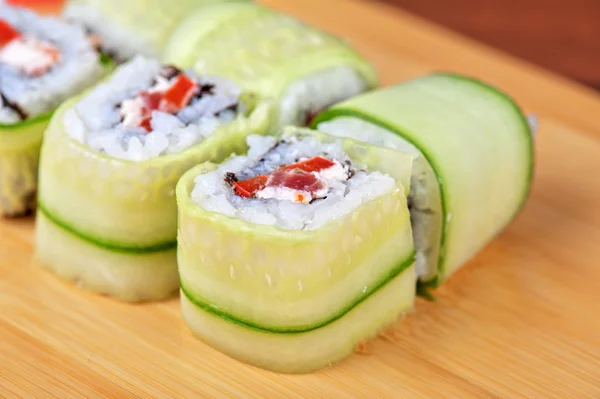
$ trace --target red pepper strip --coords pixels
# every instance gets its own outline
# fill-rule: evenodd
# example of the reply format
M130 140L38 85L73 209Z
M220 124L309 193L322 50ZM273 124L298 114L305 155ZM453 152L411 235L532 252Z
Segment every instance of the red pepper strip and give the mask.
M322 170L327 169L335 165L335 163L329 160L319 156L317 156L308 160L280 167L280 170L285 170L300 169L306 172L318 172Z
M253 196L257 192L263 189L266 185L267 181L269 177L265 175L257 175L257 176L241 181L237 182L233 182L234 189L237 195L248 198Z
M142 116L142 120L139 126L143 128L148 132L152 131L151 125L152 115L152 111L159 109L160 104L163 97L163 94L159 92L140 92L140 97L144 104L143 108L141 110Z
M304 171L298 168L290 170L280 168L272 174L268 182L267 186L272 187L285 187L293 190L302 191L310 193L314 193L323 187L322 183L318 180L316 176L309 172Z
M196 82L189 78L183 74L179 74L172 85L163 93L163 101L161 104L161 109L163 109L167 112L175 112L185 107L189 102L197 90L198 90Z
M151 128L152 111L158 110L169 113L174 113L185 107L198 89L197 84L192 80L183 74L179 74L171 86L164 92L141 92L139 95L144 105L141 111L142 120L139 126L150 132Z
M9 23L4 20L0 19L0 47L1 47L15 39L19 38L21 35L21 33L12 27Z
M151 117L146 117L141 121L139 126L149 132L152 130L151 123L152 117L150 116Z

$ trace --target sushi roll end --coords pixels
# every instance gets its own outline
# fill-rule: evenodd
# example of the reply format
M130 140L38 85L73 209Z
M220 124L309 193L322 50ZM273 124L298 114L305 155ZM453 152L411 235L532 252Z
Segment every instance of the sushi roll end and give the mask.
M51 17L40 16L29 10L7 4L0 4L0 214L7 216L17 216L25 214L35 208L39 154L43 133L55 108L66 99L97 81L107 70L93 41L82 28Z
M303 373L326 367L347 357L361 341L368 339L412 309L415 292L414 248L406 197L409 188L413 156L393 150L369 146L350 140L335 139L308 129L288 128L283 135L276 137L248 136L249 150L245 156L236 156L219 165L200 165L187 172L176 186L179 215L178 254L183 317L192 331L204 341L234 358L270 370L289 373Z
M421 284L435 287L447 279L472 258L512 220L523 206L531 187L534 156L532 131L535 127L513 99L498 89L476 79L451 73L440 73L426 76L393 86L373 91L338 104L319 115L313 123L315 127L335 136L350 137L366 142L411 152L416 155L409 199L417 255L416 264Z
M273 99L275 103L271 123L271 133L277 133L287 125L306 126L317 113L331 105L371 89L377 85L376 71L368 61L344 40L319 30L292 17L252 3L224 4L205 7L190 15L177 27L166 46L165 57L169 61L185 67L190 67L202 74L217 73L234 81L245 89L256 93L262 98Z

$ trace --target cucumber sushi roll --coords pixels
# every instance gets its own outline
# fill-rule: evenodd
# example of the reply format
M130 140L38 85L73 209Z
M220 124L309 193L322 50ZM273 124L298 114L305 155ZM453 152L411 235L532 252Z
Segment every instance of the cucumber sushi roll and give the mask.
M24 8L14 7L0 2L0 214L7 216L23 215L35 207L39 153L43 133L52 112L62 101L97 81L105 71L95 44L80 27L74 26L54 18L40 16Z
M479 81L454 74L434 74L357 97L334 106L317 117L313 125L333 135L351 137L367 142L412 152L416 157L409 200L417 255L416 268L421 281L436 285L449 277L480 250L513 219L522 206L530 190L534 158L531 129L526 117L511 98L494 88Z
M199 73L219 74L234 81L244 88L267 98L274 99L277 106L273 114L272 125L274 132L287 125L305 125L321 110L335 103L373 88L376 84L376 75L372 66L348 44L337 38L313 28L290 16L249 3L237 4L223 4L206 7L191 15L180 24L170 39L164 56L167 61L185 67L192 67Z
M412 308L415 294L414 250L407 200L413 157L409 154L348 139L339 139L306 129L288 127L281 136L252 136L248 137L249 151L245 156L233 157L220 165L208 164L200 165L187 172L176 186L179 217L178 253L183 317L193 332L209 344L233 357L254 365L279 372L301 373L319 369L344 358L363 340L368 339Z
M41 151L37 229L37 252L42 264L62 278L76 283L86 289L129 301L156 300L166 297L178 289L176 258L177 211L174 191L176 182L186 170L203 161L220 161L234 152L244 151L246 135L265 131L268 115L267 106L253 103L232 82L216 77L200 76L165 65L153 59L137 57L120 67L107 79L86 93L63 104L52 118Z
M69 20L80 23L100 38L103 44L103 50L119 61L124 61L138 54L153 57L160 56L172 32L181 20L195 9L208 4L228 2L243 2L248 0L148 0L68 0L63 10L63 16Z

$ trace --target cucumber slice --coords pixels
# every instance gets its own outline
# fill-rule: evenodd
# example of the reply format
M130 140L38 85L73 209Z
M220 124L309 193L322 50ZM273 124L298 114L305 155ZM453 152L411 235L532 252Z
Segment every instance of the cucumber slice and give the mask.
M193 66L199 74L216 74L231 79L250 92L257 93L262 99L271 99L277 106L272 119L273 133L288 125L303 125L308 114L376 86L377 80L373 67L349 46L341 40L310 27L291 17L256 5L240 5L218 6L212 12L209 6L192 15L179 25L165 51L165 60L185 68Z
M415 271L412 265L336 321L311 331L296 333L275 333L254 328L224 319L199 307L182 291L180 296L182 316L192 332L205 342L220 351L240 361L272 371L286 373L308 373L331 365L342 360L351 354L360 342L373 338L383 327L393 324L398 318L412 310L415 296Z
M339 318L350 308L402 271L414 258L409 217L403 190L365 204L350 217L314 232L288 232L269 226L250 226L242 221L207 212L195 205L189 197L198 169L193 169L182 178L187 185L180 195L189 195L180 199L179 268L181 284L189 296L211 308L217 308L224 317L271 331L305 331ZM252 260L256 258L264 260L259 264Z
M82 24L100 36L103 41L103 48L123 60L138 54L154 57L159 57L167 43L170 35L181 21L194 10L206 5L229 2L243 2L249 0L179 0L175 1L165 0L69 0L65 5L63 12L64 17Z
M121 300L135 302L139 301L160 300L168 297L178 289L178 275L172 260L176 255L175 248L149 253L129 253L108 250L82 239L53 221L43 210L36 215L36 252L41 265L54 273L64 280L71 282L87 290L112 296Z
M51 121L41 151L39 209L56 224L71 232L73 237L95 247L97 256L105 255L108 260L117 254L159 254L176 247L177 222L177 210L174 191L176 182L186 170L200 162L211 161L219 162L234 152L245 151L245 139L248 134L263 134L267 128L269 108L266 104L251 105L249 113L224 126L202 142L182 152L138 162L116 159L94 151L73 139L63 129L63 114L78 101L78 97L65 102L57 111ZM37 248L47 267L60 273L62 266L61 259L44 253L48 245ZM127 285L114 280L115 288L112 293L119 298L128 298ZM163 261L172 272L176 273L176 261L175 250L164 256ZM85 257L80 257L77 265L82 269L91 267ZM45 237L43 231L38 234L38 239L52 242L53 237ZM177 282L172 281L167 291L172 292L177 288ZM82 281L82 285L95 288L94 281ZM83 279L92 275L80 271L79 275ZM100 264L106 261L96 260Z
M365 165L371 170L379 170L396 178L396 187L392 192L365 203L348 215L332 221L314 231L288 231L272 226L251 224L242 220L207 211L191 200L195 177L214 169L214 165L200 165L187 172L177 184L177 199L179 212L178 259L184 310L195 332L234 357L271 369L282 371L305 371L322 367L345 356L360 339L364 339L411 307L414 295L414 247L404 184L409 184L413 157L408 154L351 140L344 140L344 149L356 165ZM371 303L380 302L378 293L398 284L403 290L389 295L400 300L382 307L363 322L363 312L355 309L371 309ZM348 336L321 352L317 351L319 338L329 342L347 327L352 330ZM332 137L305 129L289 128L284 135L313 134L323 141ZM235 341L235 336L252 338L243 354ZM315 342L315 351L301 353L303 344ZM219 332L207 330L211 325L220 328ZM274 360L278 352L283 358ZM258 347L271 349L256 351Z
M202 46L206 36L219 29L224 25L237 22L237 18L251 18L263 12L262 9L249 2L231 2L229 3L217 4L203 8L184 19L179 23L168 41L163 53L163 62L170 64L174 64L182 68L191 68L197 59L197 55L198 49Z
M429 283L437 285L449 277L489 242L520 210L530 189L534 159L532 137L527 120L516 104L505 94L490 86L476 80L453 74L434 74L392 87L369 93L339 104L326 111L316 118L313 125L332 134L348 135L370 141L383 141L390 147L414 146L428 162L436 177L426 177L425 184L413 184L413 202L426 204L425 211L441 215L442 229L414 226L414 231L428 236L415 238L418 252L430 273L420 273L422 280L431 280L431 272L438 275ZM430 199L438 189L442 198L437 204ZM356 124L358 120L367 124L359 130L348 125ZM428 251L432 248L438 248L438 255L434 257ZM423 220L414 220L419 225ZM364 131L372 133L365 136Z

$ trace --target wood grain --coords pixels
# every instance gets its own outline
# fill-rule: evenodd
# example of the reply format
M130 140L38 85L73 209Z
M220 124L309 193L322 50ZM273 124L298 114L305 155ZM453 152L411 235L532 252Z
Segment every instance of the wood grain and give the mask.
M596 0L504 0L500 1L484 0L379 0L399 7L493 46L591 86L600 89L600 13L600 2Z
M393 7L348 0L262 0L266 3L349 39L378 66L384 85L435 70L453 70L482 78L511 92L527 110L535 112L542 123L536 139L537 162L532 195L523 212L496 240L437 291L436 303L418 300L415 312L393 327L388 334L370 343L369 354L355 355L335 367L311 375L295 376L279 375L240 364L193 338L180 320L177 298L160 304L128 305L79 291L39 270L33 257L33 219L0 221L0 397L71 398L196 398L200 397L289 398L325 397L338 398L600 398L600 245L600 185L596 176L600 164L600 97L594 91L488 48L402 12Z

